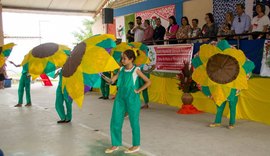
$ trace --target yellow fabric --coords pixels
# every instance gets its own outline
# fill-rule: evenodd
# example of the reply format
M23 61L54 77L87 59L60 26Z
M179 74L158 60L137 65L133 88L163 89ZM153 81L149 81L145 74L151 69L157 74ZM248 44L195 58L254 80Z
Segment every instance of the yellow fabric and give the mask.
M84 97L84 86L83 73L88 74L95 74L107 71L112 71L119 68L119 66L115 60L111 57L105 49L97 46L87 45L85 53L80 64L77 68L75 72L72 76L68 77L63 76L62 79L62 90L66 89L70 97L74 100L77 105L81 108L83 103ZM72 59L72 57L69 58Z
M25 56L21 64L23 66L28 63L28 71L30 75L31 75L33 79L36 79L39 75L43 74L48 62L50 62L55 65L56 68L62 67L65 63L68 57L68 56L65 52L66 50L70 50L71 49L63 45L58 45L59 47L57 52L56 52L51 56L43 58L38 58L33 56L32 54L32 50L26 55Z
M1 55L0 56L0 67L2 67L5 63L6 58Z
M243 52L234 48L228 48L223 51L220 50L220 49L213 45L209 44L205 44L200 47L200 49L199 56L203 64L195 69L192 76L192 79L199 84L203 86L208 86L210 90L211 94L212 97L216 104L220 106L227 98L230 94L230 89L234 88L238 90L247 89L248 87L247 79L247 75L245 71L244 72L243 64L245 63L246 59L246 58ZM228 55L234 57L238 62L240 71L236 79L229 83L225 84L219 84L211 80L208 75L206 69L207 64L209 59L215 54L219 54Z
M248 90L243 90L239 96L239 100L237 106L237 110L236 119L246 119L264 123L270 125L270 114L268 110L270 110L270 102L269 98L270 88L270 78L253 78L248 81ZM151 102L157 102L155 103L165 104L176 107L181 107L182 104L181 99L182 91L178 90L177 84L179 81L175 79L171 78L163 78L152 75L150 77L152 84L149 88L149 97ZM193 105L200 110L206 112L216 114L216 106L212 100L208 98L201 92L197 92L192 94L194 98ZM227 104L223 115L229 117L228 105ZM209 121L212 121L212 119L209 118Z

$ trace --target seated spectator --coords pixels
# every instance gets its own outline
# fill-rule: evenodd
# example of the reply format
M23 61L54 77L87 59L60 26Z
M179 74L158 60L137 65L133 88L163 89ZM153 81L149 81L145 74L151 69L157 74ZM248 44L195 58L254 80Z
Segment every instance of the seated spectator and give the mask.
M202 30L202 37L207 37L209 38L205 38L201 41L205 42L209 42L217 39L216 38L218 32L218 28L216 24L215 23L214 18L212 13L207 13L205 17L206 24L203 25Z
M176 34L176 38L179 39L184 39L182 40L178 40L178 43L185 43L187 42L185 38L188 38L188 34L191 28L187 17L185 16L181 18L181 25L178 30Z
M231 29L233 34L239 34L248 33L249 30L251 25L251 21L250 17L246 14L245 13L245 8L244 4L237 4L236 7L237 16L234 18ZM243 36L239 38L241 38L243 39L247 38L247 36ZM236 40L238 37L235 37Z
M176 44L178 43L176 39L176 34L179 27L179 25L178 25L174 16L170 16L169 19L169 25L166 32L166 36L169 40L169 44Z
M154 43L155 44L160 45L164 44L164 37L166 30L161 24L161 22L160 18L156 18L155 20L156 24L156 28L155 28L153 37Z
M144 30L143 43L147 45L152 45L153 43L153 36L154 32L153 28L150 24L150 21L149 20L145 20L144 23L145 30L144 28Z
M189 32L189 38L196 38L201 36L201 30L198 26L199 20L197 19L192 19L192 26ZM193 43L197 43L199 41L197 40L192 40L189 42Z
M218 35L230 35L232 34L231 30L232 24L234 18L233 17L233 13L231 12L227 12L225 15L225 21L221 26L219 30ZM232 37L221 37L221 39L232 39Z
M134 33L131 32L131 31L134 27L134 22L129 22L128 25L129 25L129 29L126 36L127 38L128 44L130 42L134 42Z
M265 34L261 34L261 32L267 32L268 28L268 27L270 24L270 22L268 16L265 15L265 6L262 4L257 4L256 6L256 10L257 16L255 16L252 20L251 25L252 23L251 32L253 33L252 36L253 39L265 38L266 35Z

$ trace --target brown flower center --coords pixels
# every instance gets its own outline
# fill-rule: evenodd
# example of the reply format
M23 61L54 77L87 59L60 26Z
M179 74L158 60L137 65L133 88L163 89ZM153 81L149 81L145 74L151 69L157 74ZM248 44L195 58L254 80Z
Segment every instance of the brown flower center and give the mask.
M62 75L65 77L69 77L73 75L76 71L78 67L81 63L83 56L85 53L86 48L86 44L83 42L81 42L81 43L74 47L74 49L72 51L70 56L67 60L63 67L62 71Z
M46 44L42 44L34 48L33 47L32 54L33 56L37 58L43 58L51 56L56 52L58 51L58 47L59 48L57 44L53 43L44 43Z
M236 79L238 75L240 70L238 61L233 57L228 55L221 54L217 54L215 55L214 55L208 60L206 70L208 75L211 80L215 82L220 84L224 84L229 83Z

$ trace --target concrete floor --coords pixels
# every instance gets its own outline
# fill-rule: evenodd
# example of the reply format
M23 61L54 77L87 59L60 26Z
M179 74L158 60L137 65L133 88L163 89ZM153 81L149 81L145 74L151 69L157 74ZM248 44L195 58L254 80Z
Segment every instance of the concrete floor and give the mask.
M56 123L58 119L54 106L56 85L53 87L44 87L39 83L35 83L32 87L32 99L33 105L30 109L25 107L19 108L12 107L17 103L17 86L0 91L0 147L4 152L6 156L100 156L104 155L121 156L125 148L130 146L131 140L131 131L128 118L126 119L123 128L123 139L125 147L113 154L104 154L104 150L110 146L109 125L113 100L98 100L100 94L92 92L86 95L83 109L79 109L77 105L73 105L73 118L72 123L60 125ZM210 128L206 126L214 119L214 115L205 113L197 115L180 115L176 114L177 108L167 106L158 104L151 104L151 109L141 111L141 152L133 155L139 156L143 155L154 156L176 156L180 155L185 156L243 156L270 156L270 126L254 122L241 120L237 122L236 128L232 130L225 128L228 122L226 118L223 119L224 126L217 128Z

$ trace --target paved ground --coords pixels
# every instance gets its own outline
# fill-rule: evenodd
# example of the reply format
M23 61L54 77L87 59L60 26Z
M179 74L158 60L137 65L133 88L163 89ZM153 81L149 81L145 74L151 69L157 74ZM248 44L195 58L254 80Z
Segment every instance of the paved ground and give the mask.
M6 156L100 156L105 155L122 156L125 148L130 146L131 140L131 131L128 119L125 119L123 130L124 147L119 151L113 154L104 154L104 150L110 146L109 125L113 100L98 100L99 93L92 92L86 95L83 109L79 109L74 103L73 108L73 118L72 123L61 125L57 124L58 117L54 109L55 91L56 87L44 87L39 83L35 83L32 87L32 97L33 105L30 109L25 107L19 108L12 107L17 103L17 86L0 91L0 147L4 152ZM175 113L178 108L171 107L159 104L151 104L151 109L141 111L141 152L133 155L166 156L176 156L180 155L185 156L243 156L270 156L270 126L245 120L238 121L235 129L229 130L225 127L229 120L224 118L224 126L212 129L206 126L213 120L214 115L205 113L197 115L179 115Z

